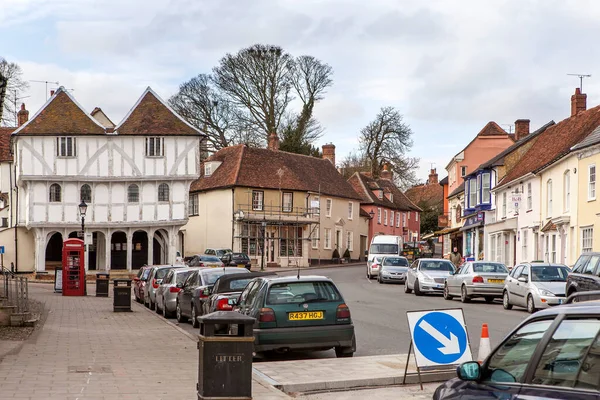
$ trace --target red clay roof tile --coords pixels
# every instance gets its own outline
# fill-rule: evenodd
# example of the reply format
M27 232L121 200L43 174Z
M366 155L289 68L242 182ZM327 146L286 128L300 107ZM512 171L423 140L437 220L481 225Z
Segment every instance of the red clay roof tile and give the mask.
M12 134L16 128L12 127L0 127L0 162L11 161L13 160L10 150L10 139Z
M354 189L362 198L361 204L375 204L392 209L404 211L422 211L419 207L414 204L407 196L398 189L394 183L386 179L374 179L365 173L356 172L348 180ZM382 190L385 192L381 200L372 190ZM384 195L391 192L393 201L391 201Z

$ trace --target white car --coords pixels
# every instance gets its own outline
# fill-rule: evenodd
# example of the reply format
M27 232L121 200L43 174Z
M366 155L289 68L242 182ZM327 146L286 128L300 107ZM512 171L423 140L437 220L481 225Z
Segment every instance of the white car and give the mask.
M420 296L426 293L436 293L443 294L446 278L455 272L455 267L450 261L442 259L422 258L413 262L407 273L407 278L404 288L406 293L411 293L414 289L415 295Z
M368 279L373 279L374 277L378 277L380 268L381 268L381 262L383 258L384 257L374 257L371 261L367 261L367 273L366 275Z

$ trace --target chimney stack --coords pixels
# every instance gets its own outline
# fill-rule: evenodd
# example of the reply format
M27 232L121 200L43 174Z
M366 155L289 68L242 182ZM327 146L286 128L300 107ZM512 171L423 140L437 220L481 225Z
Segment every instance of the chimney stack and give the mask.
M331 143L322 146L322 155L323 159L328 159L335 167L335 147L336 146Z
M517 141L523 138L529 134L530 132L530 120L528 119L519 119L515 121L515 138Z
M270 134L268 140L268 149L274 151L278 151L279 149L279 139L276 133L275 134L274 132Z
M17 114L18 123L18 127L22 126L24 124L28 121L29 115L29 111L25 109L25 105L23 102L20 109Z
M574 116L578 114L578 113L586 110L586 104L587 96L586 94L582 94L580 88L576 88L575 93L571 98L571 116Z
M392 181L393 175L392 170L391 172L389 163L385 163L383 167L383 169L380 174L380 178L382 179L386 179L387 180Z
M430 172L428 182L428 184L438 184L438 173L437 175L436 169L431 169Z
M55 94L55 90L50 90L50 97L51 97Z

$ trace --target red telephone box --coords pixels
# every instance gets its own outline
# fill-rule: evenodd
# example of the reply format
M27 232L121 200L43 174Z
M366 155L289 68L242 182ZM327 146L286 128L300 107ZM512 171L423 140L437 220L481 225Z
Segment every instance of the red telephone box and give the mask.
M62 270L62 296L84 296L86 287L85 288L84 247L84 242L80 239L73 238L65 240L63 243Z

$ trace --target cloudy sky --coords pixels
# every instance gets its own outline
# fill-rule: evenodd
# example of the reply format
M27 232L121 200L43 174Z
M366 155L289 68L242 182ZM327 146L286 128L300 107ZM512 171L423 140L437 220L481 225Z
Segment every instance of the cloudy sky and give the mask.
M414 132L413 156L421 158L419 177L425 179L432 164L441 175L450 158L467 144L488 121L493 120L508 130L517 118L530 118L532 130L552 119L559 121L570 113L570 96L580 81L566 73L593 74L583 83L590 107L600 103L600 53L597 49L600 32L600 2L593 0L458 0L409 1L405 0L94 0L0 0L0 56L21 65L27 80L56 81L69 90L89 112L98 105L117 123L149 85L165 99L175 93L179 84L200 73L208 73L223 55L257 43L280 45L293 55L311 54L334 67L334 84L315 112L327 131L319 144L332 141L337 147L338 160L357 147L358 133L383 106L397 106ZM32 82L24 100L33 114L46 100L45 84Z

